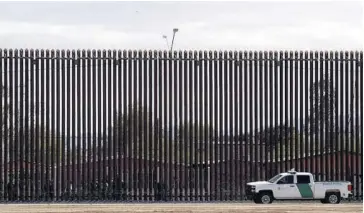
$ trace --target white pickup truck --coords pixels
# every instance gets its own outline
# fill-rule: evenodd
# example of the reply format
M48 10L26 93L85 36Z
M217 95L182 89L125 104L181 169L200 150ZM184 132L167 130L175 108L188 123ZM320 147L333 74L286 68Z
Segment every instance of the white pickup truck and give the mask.
M252 200L256 203L269 204L273 202L273 200L320 200L322 203L339 204L342 198L346 199L352 196L352 191L353 187L351 183L347 181L337 181L315 182L312 174L305 172L297 172L293 169L285 173L281 173L266 181L249 182L247 185L246 192L247 198Z

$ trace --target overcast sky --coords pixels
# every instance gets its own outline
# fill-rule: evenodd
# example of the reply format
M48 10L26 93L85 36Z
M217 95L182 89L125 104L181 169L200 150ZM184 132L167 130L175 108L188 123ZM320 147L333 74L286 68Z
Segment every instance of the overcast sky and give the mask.
M176 36L175 49L232 49L242 50L267 49L271 50L280 49L327 49L362 49L364 35L363 26L363 7L361 2L340 1L324 2L258 2L92 2L40 2L36 3L0 2L0 48L70 48L141 49L167 49L166 41L162 38L163 34L167 35L170 43L172 36L172 29L176 27L180 29Z

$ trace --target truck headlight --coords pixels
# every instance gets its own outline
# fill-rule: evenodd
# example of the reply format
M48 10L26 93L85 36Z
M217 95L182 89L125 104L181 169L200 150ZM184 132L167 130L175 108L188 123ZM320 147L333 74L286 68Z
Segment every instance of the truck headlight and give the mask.
M251 188L251 192L255 192L255 186L252 186Z

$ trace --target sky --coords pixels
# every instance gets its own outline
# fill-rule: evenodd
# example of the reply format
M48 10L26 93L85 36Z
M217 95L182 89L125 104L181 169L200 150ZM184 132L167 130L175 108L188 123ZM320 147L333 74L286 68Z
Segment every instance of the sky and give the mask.
M167 45L163 35L167 36L169 44L171 44L173 28L178 28L173 48L183 50L189 49L218 50L298 50L323 50L362 49L364 35L363 26L363 4L358 1L327 1L319 2L307 1L303 2L273 1L265 2L261 1L249 2L241 2L36 2L0 2L1 11L0 16L0 48L16 48L107 49L167 49Z

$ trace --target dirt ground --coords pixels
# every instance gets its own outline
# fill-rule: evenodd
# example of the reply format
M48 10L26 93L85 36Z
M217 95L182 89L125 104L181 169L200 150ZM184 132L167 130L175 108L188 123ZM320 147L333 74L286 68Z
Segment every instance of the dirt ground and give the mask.
M224 212L224 213L228 212L235 213L239 212L250 213L294 213L315 212L319 213L330 212L346 213L353 212L363 212L363 203L344 203L336 205L329 205L318 203L275 203L268 205L259 205L248 203L240 204L242 203L186 203L170 203L168 204L0 204L0 213L20 213L24 212L33 213L90 213L103 213L138 212L138 213L151 212L155 213L159 212L190 213L194 212L203 213L209 212L213 213Z

